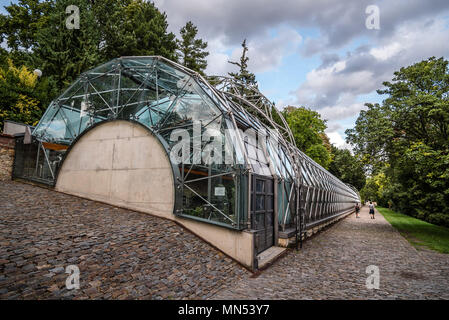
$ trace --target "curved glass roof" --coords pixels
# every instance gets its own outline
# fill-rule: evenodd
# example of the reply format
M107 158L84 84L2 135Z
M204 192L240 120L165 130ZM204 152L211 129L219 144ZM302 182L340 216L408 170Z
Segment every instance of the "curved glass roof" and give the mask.
M206 195L187 185L194 171L198 182L203 171L210 177L238 172L249 172L260 175L278 177L279 181L288 183L282 187L282 204L279 211L279 221L291 220L289 203L293 189L293 182L311 189L325 190L329 198L336 195L348 202L360 201L357 192L343 183L308 157L296 147L293 136L282 115L270 101L254 87L245 85L227 77L211 77L206 79L199 74L167 59L157 56L143 57L124 57L118 58L85 72L60 96L51 103L32 134L40 141L69 145L84 131L96 123L116 119L122 119L138 121L159 135L168 146L167 152L179 152L176 148L179 139L172 139L181 130L186 130L190 137L201 136L198 144L189 145L189 157L180 168L187 190L205 201ZM212 201L210 191L207 200L220 223L239 223L231 213L237 210L246 211L245 207L224 209ZM206 149L219 145L225 158L231 154L231 160L213 164L211 169L203 162ZM229 186L230 190L240 184L243 180ZM220 179L219 185L226 185L226 179ZM198 164L194 159L201 159ZM228 199L235 204L235 199ZM195 163L196 167L187 165Z

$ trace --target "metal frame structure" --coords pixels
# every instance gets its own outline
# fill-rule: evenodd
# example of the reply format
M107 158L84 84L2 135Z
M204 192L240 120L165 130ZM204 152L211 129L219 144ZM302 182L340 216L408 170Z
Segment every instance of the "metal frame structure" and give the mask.
M32 134L45 153L42 142L69 146L85 131L97 123L117 119L136 121L144 125L162 140L168 154L173 151L177 141L171 141L172 134L178 129L186 129L191 136L202 135L209 129L219 133L218 140L203 140L190 146L189 158L179 164L172 164L177 174L176 198L174 214L238 230L251 229L251 175L271 177L274 183L275 229L284 230L295 227L297 241L307 229L351 210L360 199L356 190L340 181L297 148L293 135L280 111L254 86L240 82L228 77L205 77L183 66L159 56L146 57L121 57L83 73L63 94L51 103ZM225 140L230 138L234 142L232 146L233 162L227 164L203 163L202 158L205 150L218 141L225 151ZM266 138L253 140L245 134L247 129L259 133L264 132ZM50 167L57 171L60 164L53 163ZM223 190L223 195L213 193L216 188ZM53 183L57 175L52 171ZM200 163L195 162L194 158L201 158ZM231 138L228 129L233 130Z

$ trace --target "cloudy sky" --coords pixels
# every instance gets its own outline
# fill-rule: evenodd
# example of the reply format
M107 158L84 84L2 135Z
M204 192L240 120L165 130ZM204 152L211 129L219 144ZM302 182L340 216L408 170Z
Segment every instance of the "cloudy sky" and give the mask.
M223 75L230 71L235 71L236 66L228 64L228 60L238 60L241 53L241 42L246 38L249 46L249 68L256 74L260 90L281 109L287 105L303 105L318 111L327 121L327 131L332 143L345 148L345 129L352 128L359 112L366 102L379 102L383 99L375 91L382 87L382 81L390 80L394 71L432 56L449 58L449 0L443 0L344 0L154 0L156 6L167 14L170 30L177 34L182 26L190 19L199 29L199 36L208 42L209 57L207 73ZM379 8L379 29L368 29L365 24L371 12L366 13L367 7L373 5ZM9 4L12 0L0 0L0 11L4 12L3 5Z
M237 60L241 53L241 41L246 38L249 45L249 68L256 74L261 91L281 109L287 105L304 105L320 112L323 118L328 120L327 133L334 144L344 148L345 129L352 128L359 112L366 102L379 102L383 99L375 91L382 87L382 82L391 79L394 71L432 56L449 58L449 0L391 0L387 1L363 0L344 1L312 0L155 0L157 7L166 12L171 31L176 32L189 20L198 26L200 36L209 43L208 74L224 74L235 69L227 60ZM372 12L366 13L366 8L372 4L379 8L379 29L368 29L365 22Z

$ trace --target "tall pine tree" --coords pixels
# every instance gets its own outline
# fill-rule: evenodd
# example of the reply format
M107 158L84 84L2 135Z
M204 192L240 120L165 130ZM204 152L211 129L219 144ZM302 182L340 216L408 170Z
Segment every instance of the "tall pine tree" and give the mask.
M50 11L52 4L50 0L20 0L16 3L11 3L3 7L7 14L0 14L0 43L5 43L8 48L7 54L1 49L2 64L5 66L6 58L10 58L18 65L25 64L31 67L33 51L37 44L37 32L42 28Z
M204 50L207 48L207 42L205 42L201 39L195 39L198 32L197 28L190 20L180 31L181 36L181 40L177 40L178 50L178 57L180 58L180 62L186 67L198 72L204 75L204 71L207 66L207 62L206 58L210 53Z
M245 39L242 44L243 49L241 57L239 62L227 61L230 63L239 67L239 72L234 72L228 73L231 77L239 81L244 85L247 86L249 85L253 85L257 87L257 83L255 75L248 70L248 65L249 57L247 56L248 48L246 44L246 39Z
M84 0L58 0L46 18L42 28L36 33L37 43L34 49L34 53L33 57L36 65L42 69L43 73L54 76L59 90L61 90L69 84L81 73L101 62L99 51L99 44L100 36L92 9L92 4ZM68 29L66 25L66 21L69 16L66 12L66 8L70 5L74 5L79 8L80 20L80 25L79 29Z
M256 80L256 76L248 70L248 65L249 57L247 56L248 48L246 44L246 38L242 43L243 50L239 62L229 61L228 62L239 67L239 72L232 72L228 73L228 75L238 81L237 87L239 92L240 96L244 97L250 102L258 99L257 91L254 91L248 88L252 86L258 89L258 85ZM258 118L259 120L268 125L269 123L261 114L252 107L244 105L243 107L251 114ZM236 103L242 103L237 100Z
M43 16L47 15L52 4L48 1L36 0L19 0L18 3L11 3L7 6L5 5L4 9L9 14L5 15L0 14L0 41L1 43L4 39L9 49L13 51L18 51L22 50L27 51L33 48L36 44L36 32L40 29Z
M69 84L81 73L99 64L121 56L133 56L160 55L170 59L176 59L176 47L175 34L167 32L168 25L165 14L160 12L153 3L141 0L105 0L101 1L79 0L60 0L51 2L52 6L49 13L44 17L40 27L36 34L36 43L33 48L34 65L42 69L45 75L54 75L60 90ZM80 29L67 29L65 20L70 16L65 12L68 5L74 5L79 8L80 18Z
M141 0L103 0L101 1L96 1L93 8L97 23L97 27L100 33L100 52L103 60L108 60L122 56L135 56L160 55L172 60L176 60L176 44L175 35L167 30L168 26L166 14L160 12L156 6L152 2Z

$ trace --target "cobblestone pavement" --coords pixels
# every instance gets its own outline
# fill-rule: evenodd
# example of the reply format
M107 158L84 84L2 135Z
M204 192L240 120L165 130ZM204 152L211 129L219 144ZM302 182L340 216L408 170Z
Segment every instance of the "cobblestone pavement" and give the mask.
M63 194L42 188L17 182L0 182L0 299L183 299L206 299L225 286L242 277L247 277L250 273L229 258L172 222L155 217ZM77 265L80 271L80 289L67 290L65 284L68 275L64 269L69 265Z
M283 258L255 278L246 278L232 287L219 292L212 298L217 299L378 299L449 299L449 256L432 251L418 251L413 247L377 212L374 220L369 218L368 210L365 206L361 211L361 219L351 215L304 243L303 249L297 252L292 250ZM380 276L379 289L367 289L366 282L368 275L365 270L370 264L378 267Z
M293 250L255 278L246 270L190 233L170 221L88 200L17 182L0 182L0 299L181 299L412 299L449 299L449 256L431 251L417 251L377 212L375 220L369 219L367 209L363 208L359 220L353 214L305 242L302 250L297 252ZM64 284L68 276L64 269L69 265L77 265L80 270L80 290L67 290ZM378 290L366 289L366 268L369 264L379 266L380 286Z

